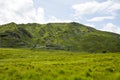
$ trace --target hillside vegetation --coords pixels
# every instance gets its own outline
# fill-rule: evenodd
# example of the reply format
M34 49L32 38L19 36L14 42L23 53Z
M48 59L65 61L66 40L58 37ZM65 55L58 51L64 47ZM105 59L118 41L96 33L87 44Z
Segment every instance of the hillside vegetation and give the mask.
M27 48L36 49L34 48L42 49L46 49L63 50L73 51L90 52L100 52L104 53L109 52L120 52L120 35L113 33L100 31L95 29L88 26L83 25L78 23L73 22L71 23L57 23L39 24L35 23L23 24L19 24L11 23L3 25L0 26L0 47L5 48Z
M46 51L42 50L37 50L19 49L2 49L4 48L0 49L0 80L120 80L120 55L119 53L115 53L101 54L102 53L94 54L82 53L62 51L57 50L59 51L50 50Z

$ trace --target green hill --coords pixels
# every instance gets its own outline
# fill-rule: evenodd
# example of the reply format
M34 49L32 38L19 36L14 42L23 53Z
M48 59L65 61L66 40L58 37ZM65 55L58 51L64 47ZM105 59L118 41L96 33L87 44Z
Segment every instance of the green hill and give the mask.
M48 49L69 50L73 51L90 52L104 52L102 53L109 52L120 52L120 35L118 34L107 32L97 30L88 26L83 25L78 23L73 22L71 23L57 23L39 24L35 23L23 24L19 24L11 23L3 25L0 26L0 47L15 48L28 48L35 49L33 48Z

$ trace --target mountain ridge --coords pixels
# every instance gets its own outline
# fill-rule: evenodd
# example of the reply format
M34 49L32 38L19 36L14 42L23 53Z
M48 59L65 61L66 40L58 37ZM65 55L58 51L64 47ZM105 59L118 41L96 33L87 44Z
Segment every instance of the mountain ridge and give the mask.
M4 47L21 48L30 48L35 49L33 48L51 49L65 50L76 51L93 52L104 52L102 53L109 52L120 52L120 35L118 34L104 31L100 31L91 27L83 25L83 24L78 23L74 22L68 23L55 23L41 24L35 23L21 24L17 24L12 22L12 23L7 24L3 25L0 25L0 47Z

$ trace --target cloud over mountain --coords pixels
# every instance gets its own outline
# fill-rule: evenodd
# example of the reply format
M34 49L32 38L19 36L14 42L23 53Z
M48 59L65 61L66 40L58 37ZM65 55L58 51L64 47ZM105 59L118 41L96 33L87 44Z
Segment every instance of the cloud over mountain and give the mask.
M2 1L2 0L0 2L1 6L0 4L0 24L4 23L13 22L20 23L24 23L36 21L36 20L38 16L39 15L35 15L38 14L38 13L34 7L33 5L33 1L31 0L6 0Z
M93 26L93 24L95 28L100 29L102 28L102 26L108 23L112 23L117 26L118 26L119 29L120 21L119 22L120 14L120 1L118 0L82 0L57 0L59 1L54 0L48 1L50 0L0 0L0 24L4 24L12 22L19 23L38 23L61 22L71 22L73 21L78 22L84 24L89 24ZM108 31L107 28L106 31Z
M116 32L116 33L120 34L120 28L117 26L111 23L108 23L105 25L104 26L101 30L106 31L112 32Z
M120 3L115 2L111 0L108 0L104 2L100 2L94 1L82 3L73 5L72 7L75 11L75 15L78 16L89 14L99 13L102 14L108 14L115 15L117 10L120 10Z

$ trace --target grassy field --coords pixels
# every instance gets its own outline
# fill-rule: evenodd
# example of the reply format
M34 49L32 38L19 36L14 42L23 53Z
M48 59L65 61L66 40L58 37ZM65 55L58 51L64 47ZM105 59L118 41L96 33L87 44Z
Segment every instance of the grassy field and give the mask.
M105 53L107 54L99 53L95 54L81 53L75 52L57 51L50 51L38 50L20 49L8 49L2 48L4 49L0 49L0 80L120 80L120 53Z

